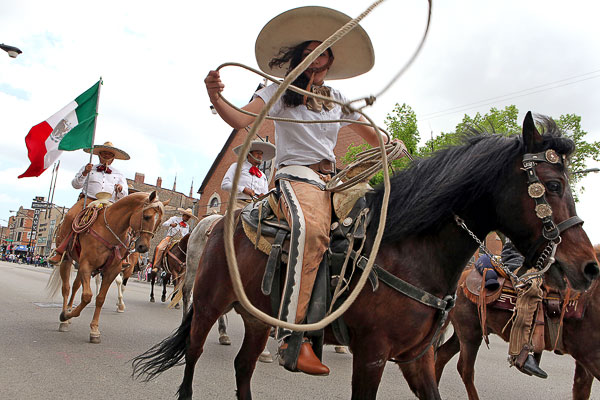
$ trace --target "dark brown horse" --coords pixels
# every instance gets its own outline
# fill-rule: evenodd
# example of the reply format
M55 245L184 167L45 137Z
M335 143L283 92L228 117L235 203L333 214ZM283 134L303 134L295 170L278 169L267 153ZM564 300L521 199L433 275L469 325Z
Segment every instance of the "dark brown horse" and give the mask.
M160 202L155 191L150 194L141 192L126 196L109 207L102 208L94 222L86 229L78 234L77 242L81 251L76 251L77 244L63 256L63 261L55 269L50 278L48 286L51 293L62 284L63 305L60 317L61 324L59 330L64 331L68 330L69 319L80 316L82 310L92 301L92 291L90 285L90 280L93 272L102 273L103 277L99 293L96 297L96 307L90 327L90 342L100 344L99 317L109 286L121 271L122 261L128 250L128 233L131 229L135 243L135 249L139 252L146 252L151 239L160 223L164 210L164 204ZM70 297L70 277L72 261L78 262L79 266ZM81 302L73 309L74 298L80 286L82 286Z
M171 244L166 248L161 260L158 260L156 264L153 268L150 276L151 284L150 302L155 302L154 293L153 295L154 286L157 276L161 276L163 287L161 298L162 303L166 301L166 296L167 286L172 280L174 288L176 288L181 279L185 277L186 263L186 253L187 245L190 234L188 233L171 247ZM179 305L177 303L174 308L179 309ZM172 298L176 295L174 292ZM157 250L155 247L155 254Z
M460 274L477 247L476 241L455 220L459 216L479 239L492 230L501 230L524 252L531 247L536 258L543 252L535 244L542 235L542 224L534 212L535 202L528 195L526 174L522 171L524 155L543 155L546 150L553 149L561 156L570 154L574 148L573 142L556 132L556 126L547 121L547 133L541 136L529 112L525 118L522 136L476 135L469 137L463 145L444 149L396 174L392 180L388 219L376 262L381 268L442 300L455 293ZM184 377L178 392L180 399L191 399L194 370L209 331L219 316L233 304L244 320L245 334L243 343L234 361L238 399L251 399L250 382L257 360L269 336L270 327L251 316L237 304L227 267L221 221L215 227L206 245L194 284L192 309L174 334L135 359L133 373L149 379L176 365L185 357ZM381 284L375 292L367 285L344 315L350 336L350 348L353 354L352 399L375 399L385 365L388 360L409 361L431 348L440 320L441 311L398 292L386 284ZM562 241L556 252L556 262L550 271L560 283L566 276L573 288L586 290L600 274L592 246L580 224L561 233ZM270 299L260 291L267 256L256 249L239 225L233 236L241 278L250 301L264 312L271 313ZM575 216L575 209L563 164L540 163L534 168L541 181L549 187L546 198L554 213L553 218L558 223ZM403 372L413 392L421 399L440 399L430 350L423 357L431 362L422 362L428 369L413 374L409 364ZM372 243L379 220L383 191L380 187L368 200L368 207L374 215L367 233L367 248ZM326 329L326 341L333 344L331 332Z
M563 328L563 336L564 352L574 358L576 363L575 374L572 393L575 400L581 400L589 398L594 377L600 379L600 308L600 287L596 284L584 295L588 297L587 307L583 318L579 320L565 318ZM469 400L478 400L479 397L474 384L474 365L482 339L482 331L478 317L477 306L468 299L459 288L455 307L450 314L450 319L454 328L454 334L436 351L436 373L439 382L445 365L456 353L460 352L457 368L466 388ZM488 306L486 314L486 322L487 331L499 335L505 342L509 340L511 324L507 324L512 316L512 312L498 309ZM546 324L545 341L545 350L553 350L554 345L551 341ZM596 257L600 259L600 245L595 245ZM469 271L465 271L460 281L463 281Z

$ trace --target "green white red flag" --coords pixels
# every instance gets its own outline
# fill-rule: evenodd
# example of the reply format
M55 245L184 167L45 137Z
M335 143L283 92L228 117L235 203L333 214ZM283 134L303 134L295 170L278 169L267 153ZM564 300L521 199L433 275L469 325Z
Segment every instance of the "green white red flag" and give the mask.
M102 80L100 80L69 104L45 121L32 127L25 139L31 166L18 178L29 177L35 177L40 175L59 158L63 150L70 151L87 148L92 148L93 144L99 94L99 90Z

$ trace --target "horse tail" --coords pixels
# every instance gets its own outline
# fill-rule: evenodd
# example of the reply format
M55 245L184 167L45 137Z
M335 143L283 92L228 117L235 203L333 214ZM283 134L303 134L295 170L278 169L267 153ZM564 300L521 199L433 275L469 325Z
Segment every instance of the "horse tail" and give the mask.
M177 285L174 289L175 294L168 306L168 308L173 308L182 300L183 296L183 286L185 281L185 277L180 277Z
M185 355L193 317L193 312L188 312L185 318L179 327L173 334L154 346L144 353L136 357L132 361L133 368L132 377L136 379L143 377L143 381L146 382L150 380L174 366L181 365L185 362L182 361Z
M48 280L46 287L46 293L49 298L54 298L58 293L62 286L62 280L60 274L60 265L53 266L53 270Z

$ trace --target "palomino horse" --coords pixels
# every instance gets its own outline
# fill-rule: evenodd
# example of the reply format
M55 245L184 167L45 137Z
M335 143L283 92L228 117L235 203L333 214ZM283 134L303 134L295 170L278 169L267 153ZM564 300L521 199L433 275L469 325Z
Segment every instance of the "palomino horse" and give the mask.
M587 306L583 318L579 320L571 319L564 319L562 335L565 353L570 355L574 358L576 363L575 374L572 393L575 400L581 400L589 398L594 377L600 380L600 333L598 329L600 325L600 288L596 283L585 295L587 299ZM482 340L482 331L478 316L477 306L467 299L463 292L459 290L455 307L450 314L450 319L454 328L454 334L436 352L436 373L439 381L445 365L456 353L460 352L457 368L466 388L469 400L478 400L479 396L474 384L474 366L479 348ZM498 309L488 306L486 314L486 330L499 336L504 340L508 342L510 334L510 326L509 321L512 317L512 312ZM546 328L545 339L545 349L552 352L554 346ZM595 245L596 257L600 260L600 245ZM461 280L465 279L469 271L465 271Z
M151 274L151 285L150 302L155 302L154 294L153 292L156 279L159 273L162 279L163 287L161 299L162 303L166 301L166 293L168 284L172 279L174 288L176 288L181 279L185 277L186 263L186 250L188 241L190 234L187 234L173 245L170 244L165 250L161 260L157 261L156 265L154 265ZM179 308L179 304L175 304L174 307ZM172 297L173 298L175 296L175 292ZM155 247L155 253L157 251Z
M146 252L150 241L161 221L165 203L160 202L155 191L150 194L141 192L132 194L121 199L109 207L103 208L99 211L97 219L85 230L78 234L77 240L81 248L80 252L71 250L65 253L63 260L58 267L60 271L60 280L54 272L49 283L50 292L62 283L63 306L60 316L61 325L59 330L64 331L68 330L68 322L71 318L79 316L83 309L92 301L92 291L90 285L90 279L93 271L102 272L103 276L100 290L96 298L96 307L90 327L90 342L100 344L99 317L109 286L121 271L121 263L128 250L128 243L124 243L127 237L128 229L131 228L135 242L135 249L139 252ZM69 300L69 294L71 290L69 280L72 259L79 263L79 267L73 286L72 293ZM72 309L74 298L79 286L83 287L80 304L76 308Z
M547 132L541 136L529 112L524 120L522 136L479 135L468 138L465 144L442 150L425 159L414 162L408 169L398 172L392 179L388 218L376 262L379 269L411 283L419 294L410 297L381 282L376 292L369 286L364 288L343 317L350 334L350 349L353 354L352 399L375 399L386 361L404 362L414 360L430 348L445 313L451 306L461 272L478 245L466 228L476 237L483 238L492 230L502 230L525 255L531 246L534 257L539 257L544 247L537 244L544 226L535 213L535 202L528 194L527 177L523 170L525 161L534 156L540 161L531 166L549 190L545 197L557 224L575 217L575 208L562 159L574 150L573 141L563 137L551 121L544 120ZM178 391L180 399L191 399L195 364L202 353L205 340L213 324L226 309L237 301L228 272L223 235L224 225L222 221L217 224L207 242L198 270L194 287L192 308L181 325L172 335L133 360L133 374L149 379L176 365L185 356L184 377ZM549 272L557 277L557 285L566 277L574 289L586 290L600 274L592 246L580 223L560 233L562 242L556 250L556 261ZM245 338L234 361L238 399L251 399L251 379L257 360L268 338L271 327L255 318L238 305L236 309L244 320ZM233 234L241 278L250 301L264 312L272 314L270 298L262 294L261 285L267 256L256 249L239 224ZM404 373L413 392L421 399L440 399L430 350L423 356L429 367L416 374ZM368 207L374 215L367 232L367 248L372 244L378 224L384 190L379 187L368 199ZM549 149L555 163L545 162L544 154ZM326 331L326 342L332 343L331 329ZM433 306L433 298L437 298L437 307Z
M115 279L115 282L117 286L118 297L117 302L117 312L121 313L125 311L125 304L123 299L125 290L128 280L139 266L140 253L136 251L136 252L131 253L123 260L122 271Z

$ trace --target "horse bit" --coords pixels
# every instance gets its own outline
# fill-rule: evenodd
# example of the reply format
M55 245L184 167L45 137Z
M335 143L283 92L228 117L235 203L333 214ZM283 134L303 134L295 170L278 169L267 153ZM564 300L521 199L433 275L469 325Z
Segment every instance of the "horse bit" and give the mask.
M562 240L560 234L569 228L584 223L582 219L575 215L556 225L552 216L552 209L547 200L545 194L546 190L536 173L535 168L539 162L546 162L553 165L558 164L564 167L564 156L559 156L554 149L549 149L544 152L536 153L527 153L523 155L523 169L526 173L528 180L528 194L535 202L535 213L542 223L542 236L530 248L525 257L525 261L532 261L535 252L544 241L549 241L534 265L538 271L526 273L519 277L510 270L501 262L499 264L500 268L517 283L516 288L524 287L529 281L541 277L551 266L555 261L554 257L558 246ZM494 261L494 256L468 227L461 218L455 215L454 219L459 226L468 232L471 237L479 244L480 249Z

